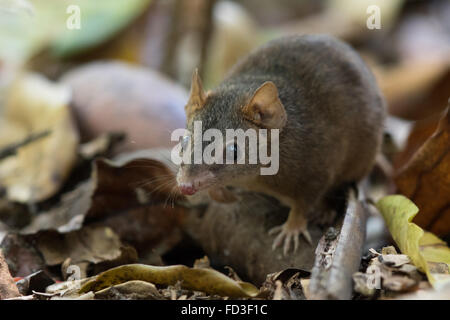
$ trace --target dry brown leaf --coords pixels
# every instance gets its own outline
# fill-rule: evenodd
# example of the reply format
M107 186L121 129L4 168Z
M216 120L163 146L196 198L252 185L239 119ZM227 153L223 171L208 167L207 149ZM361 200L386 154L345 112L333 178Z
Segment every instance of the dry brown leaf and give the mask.
M440 119L442 114L438 113L424 119L419 120L415 122L408 136L405 147L399 152L395 154L393 161L393 165L395 170L401 169L412 157L416 152L430 137L436 130Z
M39 270L46 270L50 267L57 266L63 264L63 275L66 271L65 268L70 265L75 265L79 267L79 277L85 277L87 273L88 268L94 272L99 272L118 265L136 262L137 258L136 251L131 247L123 245L117 235L109 227L93 227L87 226L82 229L61 234L54 230L44 231L28 235L8 234L2 242L1 246L4 251L8 264L13 267L11 271L16 276L26 276Z
M9 271L8 265L7 264L4 258L1 249L0 252L0 300L10 298L16 297L20 296L20 294Z
M395 179L399 192L406 196L419 207L420 213L414 220L419 226L440 236L444 236L450 232L450 114L448 107L440 122L436 131L415 154L402 170L398 174Z
M394 267L400 267L406 264L411 262L411 261L407 255L401 254L383 254L378 257L378 259L384 264Z
M262 285L262 289L265 294L270 297L274 300L294 300L305 299L306 296L305 289L302 282L305 278L310 276L310 272L304 270L292 268L288 268L279 272L268 274L266 279Z
M73 265L82 262L98 263L117 259L122 255L121 247L122 245L118 237L110 228L104 227L88 227L82 229L64 234L60 234L51 231L42 233L35 241L36 247L41 253L47 265L52 266L62 264L67 257L71 258Z
M70 90L64 85L52 83L37 74L25 74L17 80L11 89L0 126L0 148L4 147L22 140L33 134L50 131L49 135L19 148L17 154L0 161L0 184L6 188L8 199L20 202L35 202L44 200L52 196L58 191L70 172L75 162L78 143L78 133L72 122L70 111L68 107L70 96Z
M366 297L372 297L379 293L383 296L387 294L390 295L414 290L418 288L424 277L412 263L411 259L406 254L398 254L392 245L387 247L383 247L380 253L373 249L369 249L371 255L365 256L364 260L370 259L365 272L357 272L353 274L354 286L354 291Z
M92 220L102 219L127 210L142 211L147 206L157 206L167 210L172 209L169 202L173 200L177 195L172 193L175 180L169 168L163 163L157 159L159 153L150 151L125 154L119 159L113 161L104 159L98 159L94 161L91 179L81 184L75 189L63 195L61 205L45 213L39 215L27 228L23 229L21 233L33 233L41 230L54 229L63 232L79 229L86 218Z
M448 57L437 58L432 56L421 60L414 59L406 60L393 67L386 68L378 65L372 65L373 71L380 85L389 107L389 114L407 119L415 120L422 119L442 110L445 105L445 100L442 102L442 93L437 93L432 90L436 87L447 94L444 89L448 86L448 77L450 66L450 61ZM431 101L435 102L437 96L440 103L435 105L423 107L423 100Z
M47 212L39 214L30 225L20 231L24 234L33 234L41 230L56 230L61 233L65 233L80 229L82 225L90 224L110 227L123 240L135 247L141 256L145 255L151 250L157 254L163 254L178 243L182 237L181 232L178 227L184 214L184 208L173 204L178 196L172 192L174 179L170 170L158 159L159 153L150 151L122 155L122 158L113 161L101 159L94 161L91 179L81 184L75 189L64 195L59 205Z
M0 246L10 270L11 274L16 277L25 277L40 270L46 270L46 268L44 260L36 248L24 237L18 234L10 233L3 238Z

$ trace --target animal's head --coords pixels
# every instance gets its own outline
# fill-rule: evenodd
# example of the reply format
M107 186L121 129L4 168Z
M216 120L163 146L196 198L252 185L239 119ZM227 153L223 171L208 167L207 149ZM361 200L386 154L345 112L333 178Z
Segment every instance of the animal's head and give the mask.
M267 158L261 162L259 155L267 149L260 149L263 143L268 150L264 153L268 157L272 156L270 143L275 135L271 129L281 129L285 126L287 118L285 109L278 96L278 89L272 81L257 84L243 81L221 85L214 91L206 93L203 89L201 80L196 69L193 75L189 100L185 107L187 119L187 134L182 138L180 155L186 160L181 163L177 176L177 181L180 191L184 194L193 194L198 191L214 186L239 185L260 174L260 168L268 165Z

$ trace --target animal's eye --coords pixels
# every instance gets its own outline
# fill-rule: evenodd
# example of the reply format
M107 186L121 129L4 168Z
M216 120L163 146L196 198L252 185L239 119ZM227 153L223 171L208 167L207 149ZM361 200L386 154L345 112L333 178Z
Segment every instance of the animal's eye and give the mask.
M236 162L238 160L239 156L239 151L237 143L233 142L231 143L229 143L226 147L226 158L230 160L232 159Z
M190 136L187 135L183 137L181 141L181 145L182 151L186 151L189 145L190 141Z

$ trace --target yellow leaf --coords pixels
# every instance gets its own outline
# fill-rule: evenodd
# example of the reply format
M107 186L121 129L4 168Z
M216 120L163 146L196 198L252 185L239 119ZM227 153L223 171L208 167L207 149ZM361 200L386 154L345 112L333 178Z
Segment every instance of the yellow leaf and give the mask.
M392 236L402 253L408 255L412 261L421 271L425 272L431 284L437 289L442 287L450 282L450 250L444 241L440 239L433 234L425 231L415 224L411 222L419 211L418 207L411 201L407 198L401 195L390 195L379 200L376 206L383 216L390 232Z
M179 281L182 287L189 290L200 291L210 294L214 294L236 298L241 297L255 297L260 292L256 287L249 283L235 281L219 272L208 268L190 268L184 265L162 266L164 267L139 264L130 264L114 268L101 273L87 283L80 289L80 293L85 293L91 291L96 292L105 288L132 280L139 280L161 285L174 285Z
M78 132L72 121L71 114L68 106L70 98L70 89L62 84L52 83L43 77L36 74L25 74L17 79L9 92L7 103L3 114L0 118L0 148L19 142L33 135L49 131L48 135L19 148L16 155L0 160L0 184L6 188L8 199L23 202L35 202L47 199L57 192L69 174L76 160L78 143Z

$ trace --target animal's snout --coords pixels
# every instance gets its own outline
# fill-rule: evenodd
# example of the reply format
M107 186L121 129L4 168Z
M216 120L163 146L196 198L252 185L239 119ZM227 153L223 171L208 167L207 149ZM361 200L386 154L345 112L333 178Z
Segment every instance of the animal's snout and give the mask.
M179 187L180 191L183 195L192 195L196 193L197 191L193 184L191 183L179 183Z
M213 184L215 180L215 176L210 172L206 171L194 176L186 176L186 174L182 169L177 176L177 181L180 192L185 195L193 195L198 191L207 188Z

